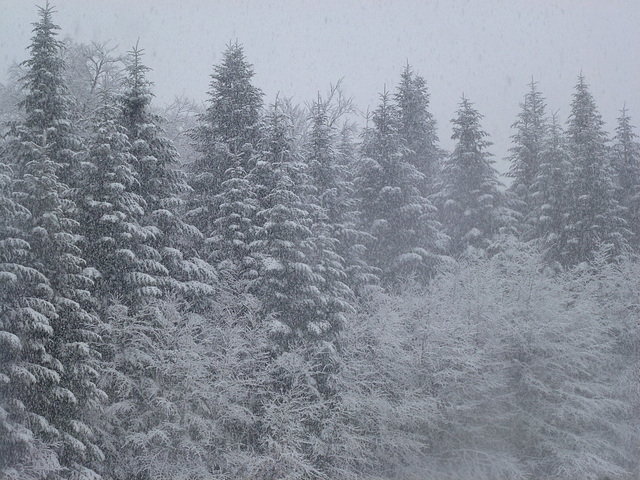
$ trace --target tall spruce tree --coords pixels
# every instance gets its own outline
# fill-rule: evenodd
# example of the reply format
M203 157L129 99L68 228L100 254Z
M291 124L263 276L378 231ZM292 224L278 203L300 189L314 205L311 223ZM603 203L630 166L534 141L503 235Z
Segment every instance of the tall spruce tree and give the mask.
M58 165L56 174L71 190L67 196L71 197L75 186L79 178L78 157L76 153L82 150L82 143L74 128L71 107L72 101L64 77L66 66L62 58L63 43L56 38L59 27L52 20L53 8L47 3L45 8L40 10L42 19L35 27L30 50L31 57L20 65L26 72L21 82L26 95L19 105L27 114L24 119L24 126L37 134L41 145L47 145L47 152Z
M306 151L304 143L297 143L290 111L277 102L266 115L260 146L261 153L250 175L259 203L255 227L255 239L250 246L260 266L258 277L252 283L252 290L261 301L262 315L271 336L270 353L271 383L277 392L265 407L264 422L271 423L283 402L289 402L297 420L290 423L288 419L269 429L274 439L264 446L269 450L288 451L292 442L301 442L295 450L301 459L312 458L319 463L327 460L317 446L325 443L324 425L329 414L328 405L337 403L335 376L339 361L336 355L338 334L345 322L345 313L352 309L350 302L351 292L345 284L346 279L341 257L336 252L336 240L327 221L326 209L321 206L304 157ZM302 363L310 365L301 378L295 372ZM282 469L271 467L266 475L282 475ZM296 425L295 431L289 430L291 424Z
M85 235L85 254L89 262L96 270L96 293L106 308L116 298L134 310L141 307L150 298L161 297L159 277L167 275L166 268L161 265L159 252L152 245L157 231L143 225L145 211L147 204L139 192L141 182L134 166L136 160L130 151L131 146L125 128L120 124L119 113L113 100L106 97L93 121L94 127L88 140L88 158L85 164L83 195L79 201L82 213L82 223Z
M103 101L92 121L93 128L89 135L87 158L83 165L84 184L78 197L84 234L84 253L92 268L99 311L103 319L100 374L100 385L109 396L104 412L91 420L106 454L101 470L115 476L113 444L121 451L126 433L121 431L113 435L115 421L108 414L123 396L123 387L148 372L149 364L136 373L131 369L124 373L113 365L126 344L121 338L120 317L124 317L131 330L152 330L150 321L145 324L139 321L151 304L163 294L159 280L168 274L161 262L159 252L153 247L155 232L141 223L144 218L146 203L137 191L139 184L138 175L134 168L135 157L131 154L126 130L121 124L119 105L105 94ZM138 356L143 356L145 347L138 338L136 343ZM131 412L139 399L128 397ZM136 338L129 330L127 339ZM114 311L121 312L120 316L114 315Z
M511 137L513 142L508 159L511 163L508 176L514 179L508 190L514 194L516 202L516 208L519 212L521 226L520 231L525 241L532 237L531 226L531 214L534 209L534 203L532 197L532 187L535 182L542 161L540 157L544 148L548 127L545 115L545 105L543 95L538 91L536 82L531 80L529 92L524 96L524 102L520 105L521 111L512 127L516 129L516 133Z
M130 57L124 91L117 99L110 98L107 90L93 123L84 175L85 181L81 206L86 233L85 249L95 269L101 312L105 320L101 386L109 393L109 401L103 412L94 422L106 454L103 469L115 478L128 478L130 474L142 478L154 478L156 470L141 468L145 461L140 458L150 450L157 452L160 448L152 441L153 433L177 428L173 421L180 422L184 417L157 411L157 404L170 405L168 398L175 392L167 385L155 361L173 350L166 313L173 307L168 297L180 298L176 305L188 304L184 309L201 310L209 306L215 277L211 265L192 257L199 231L180 219L181 194L188 190L184 177L178 170L177 155L170 141L164 138L160 124L161 119L150 113L151 90L145 75L147 69L141 62L142 51L135 48ZM121 416L121 408L126 408L129 415Z
M316 249L315 256L316 270L323 278L321 290L327 299L326 310L341 313L350 308L347 303L354 294L348 286L347 261L358 265L359 259L351 256L352 248L363 235L355 229L353 203L349 197L353 187L347 180L344 166L339 160L339 153L336 147L337 131L335 123L330 123L328 112L330 103L319 98L312 106L311 116L312 126L308 144L305 149L307 169L312 187L306 201L314 207L312 211L313 222L312 231Z
M529 226L529 238L539 243L544 251L546 260L551 263L561 262L562 254L565 250L566 242L566 229L569 200L569 193L567 189L571 167L570 157L565 136L554 114L550 123L547 136L539 155L540 164L535 178L529 191L532 201Z
M337 136L335 148L338 162L344 169L346 183L343 185L347 187L345 199L339 198L335 200L340 203L341 209L336 211L342 216L340 234L339 254L346 260L348 284L356 295L366 294L379 288L380 279L376 273L377 269L367 263L366 255L367 251L366 245L372 241L373 237L361 227L359 208L359 201L356 184L359 168L359 149L355 142L356 132L356 126L346 121Z
M572 168L569 180L570 206L567 228L568 237L564 260L565 264L572 265L591 260L595 252L603 245L609 245L612 255L618 255L626 249L629 232L622 217L622 210L615 197L615 186L610 165L607 135L603 128L604 124L583 76L580 74L571 105L571 113L567 123L568 148L571 155Z
M435 197L439 210L440 217L445 233L451 238L450 253L454 256L459 256L473 250L483 252L488 248L505 223L504 206L504 198L499 189L500 184L497 178L497 172L493 166L492 154L486 150L493 143L487 140L488 134L481 129L480 121L483 117L464 96L457 112L457 117L452 120L454 133L451 138L457 141L453 152L445 162L441 175L439 189Z
M226 252L216 252L216 246L213 240L217 229L215 221L219 216L219 204L225 201L225 190L236 186L235 177L251 170L255 147L259 137L260 115L262 107L262 92L251 83L254 74L252 66L246 61L242 46L235 42L224 52L221 64L214 67L206 112L199 117L199 123L192 133L192 139L199 156L188 166L189 176L189 183L193 190L190 198L188 215L209 241L209 253L213 259L220 261Z
M255 239L251 244L252 250L261 263L258 276L253 285L253 289L262 301L264 314L272 317L273 334L277 345L286 350L292 348L301 341L330 339L339 328L342 318L338 313L325 310L327 300L322 291L323 276L316 271L314 259L316 250L312 230L312 207L304 201L310 186L301 154L293 144L291 119L276 102L266 117L262 136L261 153L251 173L251 179L260 202L257 217Z
M245 285L257 276L259 267L250 245L254 238L254 227L259 204L248 173L237 162L236 166L228 168L226 178L221 184L222 191L213 198L218 206L218 214L213 223L214 231L209 239L210 243L216 247L216 265L220 271L234 276L240 279L242 284Z
M405 150L403 154L405 161L413 165L424 177L424 185L423 192L427 194L433 193L435 179L439 171L444 154L438 146L439 139L437 135L435 119L429 110L430 99L425 80L422 76L415 74L408 63L401 75L401 79L394 97L398 112L399 120L398 133L404 141Z
M183 220L184 196L190 191L185 175L180 168L178 154L171 141L166 137L162 128L163 119L151 112L152 84L145 75L150 69L142 63L144 51L136 46L129 53L124 84L126 88L120 97L121 115L120 121L125 128L130 143L131 161L137 180L132 184L133 192L139 195L143 202L143 215L138 221L154 232L148 244L160 254L160 262L168 271L156 277L162 292L185 295L192 303L206 304L206 298L212 294L212 285L216 283L216 275L212 266L198 257L197 251L203 235L196 227ZM156 275L163 269L156 268Z
M61 469L52 441L44 438L43 431L54 431L40 406L53 397L53 389L59 384L59 367L47 350L53 333L50 320L56 313L49 294L50 290L48 279L39 271L31 266L30 246L21 228L30 220L30 212L13 198L13 172L9 163L12 159L4 158L5 151L0 159L0 453L0 477L12 479L33 479L42 477Z
M374 238L368 245L367 259L369 264L379 269L384 283L390 285L406 277L415 276L423 280L430 276L439 260L442 243L434 207L420 189L424 184L424 175L412 164L405 160L404 142L399 132L399 122L397 108L390 102L389 95L386 91L381 96L381 103L373 115L373 128L366 129L362 149L362 157L356 183L359 197L362 228Z
M53 9L48 5L40 10L40 21L36 23L30 49L31 57L23 64L27 72L24 78L25 98L23 104L25 120L13 126L5 153L12 159L15 178L13 185L14 197L21 213L28 211L30 215L18 215L19 222L1 235L7 239L13 237L4 253L13 258L9 263L22 266L14 269L15 281L24 283L24 290L8 306L10 311L3 320L11 330L14 347L18 347L20 358L8 377L13 386L9 391L10 418L24 423L25 433L23 440L33 437L37 443L52 445L61 466L75 475L86 478L96 477L92 468L103 456L86 421L96 410L104 395L97 387L96 317L92 312L91 280L87 275L78 243L78 223L74 218L76 211L70 188L63 180L76 181L77 156L73 150L78 145L69 118L66 93L62 76L64 65L60 58L60 43L55 39L57 27L52 20Z
M619 118L614 139L612 162L613 173L618 193L617 197L621 206L625 208L623 216L627 223L627 227L632 233L630 241L636 252L640 251L640 143L637 139L633 126L625 108L624 107Z

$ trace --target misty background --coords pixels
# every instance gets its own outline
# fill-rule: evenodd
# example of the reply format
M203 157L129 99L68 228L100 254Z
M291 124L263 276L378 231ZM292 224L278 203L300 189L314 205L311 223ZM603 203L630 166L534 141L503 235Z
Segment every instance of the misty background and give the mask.
M62 33L82 43L111 41L124 54L140 39L159 106L171 102L176 95L184 95L198 102L204 102L213 64L218 63L226 45L237 40L244 46L246 57L255 66L255 82L264 91L267 104L274 101L276 94L293 98L294 103L310 102L328 89L328 83L344 78L343 89L360 110L374 109L385 86L392 92L407 61L426 79L431 98L430 109L436 119L442 148L452 149L450 122L463 92L485 117L483 124L495 145L491 149L500 172L505 174L512 124L532 77L546 96L549 113L557 111L562 123L567 118L573 89L580 71L585 76L606 123L605 128L611 132L624 102L631 117L638 117L640 90L634 87L640 77L640 9L634 0L444 1L256 1L139 0L81 1L60 0L54 3ZM2 13L0 43L0 81L5 78L10 64L26 60L33 20L34 2L0 0Z
M637 134L638 14L632 2L345 2L47 2L40 6L0 0L0 421L0 477L4 480L276 480L373 480L614 479L637 480L640 476L640 144Z

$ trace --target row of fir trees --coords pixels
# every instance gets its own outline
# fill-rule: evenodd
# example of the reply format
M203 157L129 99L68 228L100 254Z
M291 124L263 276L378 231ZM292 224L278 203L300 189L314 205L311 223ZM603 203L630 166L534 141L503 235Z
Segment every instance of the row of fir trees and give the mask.
M389 464L411 465L410 456L434 450L454 433L427 421L434 413L412 395L415 411L386 408L399 393L387 389L413 381L386 367L409 357L403 346L383 358L372 350L392 348L374 333L399 335L408 324L376 324L396 300L380 300L411 285L427 285L443 271L459 268L460 262L503 257L508 249L534 248L555 275L602 257L613 262L640 249L640 148L625 109L621 114L612 147L584 78L580 75L565 128L546 112L543 96L532 81L514 126L509 189L502 188L489 151L491 143L481 125L482 116L464 96L452 123L455 148L450 154L440 149L425 80L406 65L394 94L386 91L359 137L348 117L354 107L335 89L303 110L280 98L266 108L240 44L230 44L212 76L206 109L189 132L192 151L184 163L163 129L164 120L151 109L152 91L140 48L129 52L120 80L96 76L89 103L73 95L51 7L45 7L34 27L29 59L22 64L20 112L4 126L0 162L0 476L11 479L310 478L390 478ZM435 375L413 392L432 399L439 380ZM563 472L554 465L519 471L542 478ZM513 473L494 458L487 476ZM599 471L620 473L624 462L599 463ZM445 479L444 469L421 474ZM443 362L454 362L443 349Z

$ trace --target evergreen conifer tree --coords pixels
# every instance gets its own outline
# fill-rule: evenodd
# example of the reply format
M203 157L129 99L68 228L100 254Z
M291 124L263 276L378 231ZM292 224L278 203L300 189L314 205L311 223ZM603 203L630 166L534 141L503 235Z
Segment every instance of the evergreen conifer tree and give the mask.
M36 23L30 48L31 56L24 64L27 71L24 81L26 94L24 102L25 120L13 126L6 147L6 155L12 159L15 178L12 188L20 212L28 211L30 215L19 215L19 222L1 235L16 238L9 243L8 257L19 256L21 268L15 269L16 280L24 283L24 293L9 304L12 311L6 318L9 327L25 347L20 353L22 357L13 370L10 403L39 443L53 445L60 466L84 478L96 476L92 468L103 456L86 421L96 410L104 395L97 387L96 317L92 312L93 299L89 291L92 283L85 270L86 262L81 256L75 205L70 187L62 180L76 181L77 156L74 151L77 141L69 121L67 99L62 76L63 64L60 58L60 44L55 38L57 27L52 20L53 9L48 5L40 10L40 21Z
M618 120L614 141L612 163L614 178L617 188L619 204L625 208L624 215L628 228L632 234L630 241L632 246L637 253L640 248L640 143L637 139L633 126L625 108L624 107Z
M26 479L39 478L60 469L60 465L53 447L53 442L44 438L43 432L54 428L40 407L41 402L48 402L59 382L59 366L47 351L52 336L51 319L56 313L50 297L49 281L43 274L30 265L30 246L21 228L29 221L30 212L13 199L13 173L8 159L0 158L0 453L0 476L12 479L22 478Z
M53 8L47 3L46 7L40 10L42 20L34 26L34 34L30 48L30 58L20 64L26 71L21 83L26 95L19 105L27 114L24 119L24 126L36 134L40 145L47 145L47 152L57 165L56 176L71 189L67 196L71 197L75 186L79 178L78 157L76 153L83 149L82 143L75 131L71 111L71 99L64 78L66 66L62 58L63 43L56 38L59 27L52 20Z
M594 253L603 245L609 245L614 256L623 252L628 245L627 238L629 234L622 216L622 210L615 197L615 190L609 158L606 133L603 129L604 122L597 110L594 100L582 75L580 74L571 105L571 113L567 123L568 146L571 156L572 167L569 182L570 204L567 228L568 235L564 263L572 265L591 260Z
M348 284L354 293L358 295L367 294L379 288L380 279L377 273L377 269L367 263L366 254L367 250L366 245L373 241L374 237L361 228L359 208L359 200L356 185L359 167L359 151L354 139L356 132L354 125L346 122L337 134L335 149L337 156L336 160L343 169L345 184L344 198L339 195L334 200L336 207L339 203L342 208L334 210L341 217L339 221L333 220L329 208L329 216L331 223L339 225L338 240L339 238L338 252L345 260Z
M142 63L143 51L136 46L129 52L125 89L120 98L122 124L125 128L131 145L131 164L138 179L132 185L132 191L140 196L143 202L143 216L139 218L141 224L151 229L154 233L149 243L161 256L161 263L168 271L158 276L158 284L164 293L172 292L187 296L193 303L206 303L205 299L212 293L212 286L216 281L216 275L212 266L197 256L197 248L203 236L198 229L181 218L184 207L184 197L190 190L184 174L180 169L178 154L172 143L164 134L162 127L162 118L151 113L152 85L146 77L147 67ZM156 275L163 270L156 268Z
M138 308L150 298L159 297L161 293L159 278L167 274L166 268L159 263L160 255L152 245L156 231L143 225L146 203L139 191L141 182L134 166L136 159L131 153L127 130L119 124L119 113L113 101L106 97L94 121L94 130L89 138L88 160L85 164L83 196L79 202L83 215L82 219L85 235L85 254L89 262L96 270L96 293L106 306L116 298L132 309Z
M488 134L481 129L480 121L483 117L468 99L463 97L458 110L456 118L452 120L454 133L451 138L457 141L454 151L446 161L441 174L439 190L436 196L440 216L445 232L451 238L450 253L455 256L463 255L471 249L482 251L487 249L505 222L503 194L499 190L499 184L491 155L486 148L493 144L487 139Z
M530 238L540 243L545 253L545 259L551 263L560 262L566 245L566 227L568 211L569 197L567 189L571 167L570 157L565 137L554 114L548 130L547 137L538 156L540 161L538 171L529 191L532 200L530 219Z
M328 115L329 103L319 99L312 106L311 118L312 126L309 141L305 151L309 177L312 186L306 202L315 207L312 211L313 223L312 230L316 251L316 270L323 278L321 290L327 299L326 306L327 312L341 313L352 308L347 303L354 294L347 285L349 281L347 273L349 260L354 264L359 264L360 258L352 258L353 247L363 235L355 229L355 220L353 203L349 197L354 187L346 179L345 167L339 160L339 152L336 148L336 139L337 133L334 124L330 124Z
M424 183L424 175L418 171L414 165L405 160L403 140L399 132L399 123L397 110L389 100L389 94L385 92L381 97L381 103L373 115L374 126L365 132L360 166L357 181L362 228L374 238L368 246L367 259L369 264L380 269L383 282L390 285L407 276L416 276L421 280L429 277L439 259L439 251L442 247L442 239L439 232L439 225L435 218L435 208L420 190Z
M216 246L219 271L230 273L243 279L245 283L257 277L258 267L250 245L253 240L255 218L258 207L258 201L255 196L255 192L247 173L236 159L236 166L228 168L225 181L221 185L222 190L214 199L219 209L218 217L213 221L214 233L209 242Z
M199 123L192 133L192 138L199 155L188 167L189 173L189 183L193 190L190 198L188 215L208 240L216 235L215 221L219 216L219 203L226 201L224 189L237 187L234 176L251 171L254 151L259 136L260 114L262 107L262 92L250 82L254 74L252 66L246 61L242 46L236 43L227 47L220 65L215 66L210 85L207 111L199 117ZM216 254L213 240L210 240L210 254L219 261L222 254Z
M532 234L530 230L531 214L534 208L531 189L535 181L542 161L540 157L545 144L548 127L545 115L545 104L542 95L537 89L536 83L531 80L529 92L525 95L524 102L520 105L521 111L512 127L516 129L516 133L511 137L513 142L508 159L511 163L508 175L513 181L509 189L515 196L516 202L516 207L520 214L521 230L524 239L530 239Z
M425 79L421 76L414 73L408 63L401 75L401 80L394 98L397 107L399 118L398 134L403 138L406 149L404 153L404 160L414 166L424 177L425 187L422 191L427 194L433 193L434 182L441 166L443 154L438 145L438 139L436 129L436 121L429 110L430 96L428 92Z
M320 290L324 279L315 269L314 256L316 249L312 232L313 218L309 206L304 200L309 188L309 181L300 152L296 150L293 144L291 120L277 103L272 108L265 121L260 157L251 173L251 179L260 201L257 217L255 238L250 247L261 263L258 278L254 281L253 289L263 303L263 312L271 317L274 339L285 350L291 348L301 340L330 338L339 327L341 316L324 313L326 299Z
M139 465L149 463L140 458L150 451L162 450L152 439L154 433L175 427L176 415L157 411L157 404L170 405L168 399L176 392L163 383L156 360L170 354L174 346L170 340L167 312L174 307L167 300L167 282L173 280L158 249L173 250L164 243L171 237L154 225L144 224L155 219L148 205L156 201L156 207L172 207L163 203L171 191L170 173L156 164L158 157L151 155L136 157L123 123L122 104L106 96L93 122L94 128L89 137L88 160L85 164L85 182L81 204L87 258L95 268L97 292L104 321L101 375L101 385L110 397L104 412L93 420L106 454L104 469L116 478L125 478L133 472L143 478L146 473L153 479L156 469L146 470ZM137 124L147 135L134 141L139 150L148 153L163 140L154 137L154 125ZM182 302L191 295L211 293L200 288L196 293L190 284L188 289L170 289ZM141 187L142 180L136 167L140 167L151 184L165 173L165 185ZM121 409L126 404L127 418L122 418ZM136 460L124 453L132 449ZM182 260L182 252L178 252L172 256Z

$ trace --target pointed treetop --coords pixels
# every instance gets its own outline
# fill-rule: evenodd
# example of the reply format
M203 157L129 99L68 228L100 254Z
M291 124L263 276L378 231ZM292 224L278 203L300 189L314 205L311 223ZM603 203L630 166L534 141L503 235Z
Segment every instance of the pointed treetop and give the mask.
M463 95L457 111L457 117L452 119L453 127L453 133L451 138L459 141L455 148L463 152L473 151L474 152L482 150L493 144L490 140L482 140L490 135L480 128L480 121L485 117L472 107L474 104ZM490 155L487 151L484 155Z
M142 63L142 59L145 54L145 50L139 47L139 37L135 45L131 50L127 52L128 58L126 69L129 75L127 82L130 89L135 92L144 92L148 95L154 95L150 92L150 88L153 84L152 82L146 79L146 73L152 69Z
M604 123L584 77L581 72L575 88L571 105L571 112L567 122L569 126L568 133L574 140L577 146L590 139L593 140L598 139L598 142L606 141L607 136L603 129ZM591 131L591 134L586 133Z
M59 29L59 26L53 24L52 19L52 15L57 12L53 6L47 1L44 7L38 7L38 13L42 20L38 22L32 24L35 28L31 31L36 32L40 26L47 26L52 29Z
M53 23L52 17L53 13L57 13L51 5L47 2L45 7L38 7L40 20L32 24L34 28L31 30L34 34L31 45L29 47L32 57L32 59L26 61L21 64L31 67L31 63L35 54L57 54L63 45L55 39L57 32L60 28L57 24Z
M530 97L535 97L540 95L540 93L537 87L539 82L535 81L532 75L531 80L529 84L530 89L528 95L525 95L525 97L529 96Z
M20 105L25 109L27 126L40 130L52 127L62 118L66 118L68 111L67 101L65 97L66 91L63 75L65 66L60 54L63 47L62 42L56 39L59 26L53 23L52 16L54 9L47 3L45 7L39 7L40 21L34 23L34 35L28 48L30 52L30 58L20 64L26 69L26 73L21 79L26 96Z
M211 76L208 101L209 105L205 114L202 118L210 130L208 134L218 142L227 143L231 152L240 152L245 144L254 144L257 137L257 131L260 113L263 105L263 92L251 83L254 75L253 66L246 61L242 44L237 43L227 45L221 63L214 66L214 72Z
M623 107L620 112L621 112L621 118L628 118L626 106L626 100L623 104Z

